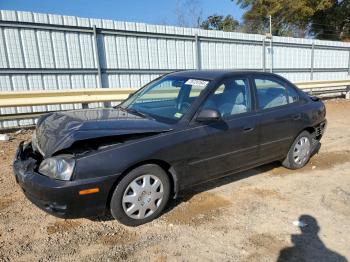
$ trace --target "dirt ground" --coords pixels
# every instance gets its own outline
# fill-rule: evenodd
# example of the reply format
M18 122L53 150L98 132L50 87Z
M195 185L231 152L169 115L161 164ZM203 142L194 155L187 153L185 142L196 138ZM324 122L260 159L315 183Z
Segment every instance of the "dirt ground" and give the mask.
M306 261L346 261L350 256L350 102L343 100L326 101L328 125L320 153L314 157L306 167L297 171L289 171L275 163L198 186L191 191L184 192L179 199L170 203L167 211L158 219L148 224L135 228L126 227L108 217L89 219L63 220L47 214L37 208L26 199L16 183L12 173L12 160L16 146L20 140L30 138L30 130L20 134L9 134L14 139L0 144L0 261L104 261L108 260L151 261ZM292 223L299 219L308 225L300 228Z

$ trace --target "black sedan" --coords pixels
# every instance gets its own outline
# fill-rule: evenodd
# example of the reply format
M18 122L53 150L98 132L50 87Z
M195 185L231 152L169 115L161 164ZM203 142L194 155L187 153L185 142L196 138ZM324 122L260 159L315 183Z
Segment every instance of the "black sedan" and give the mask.
M42 209L56 216L65 218L86 217L98 215L110 210L112 216L124 224L134 226L148 222L159 216L170 198L175 198L181 190L202 182L228 175L274 161L280 161L286 167L292 169L302 168L319 148L320 143L326 124L324 104L315 97L311 97L299 90L291 83L280 76L268 73L213 70L209 71L184 71L168 74L153 81L135 93L116 108L90 109L51 113L43 116L38 120L36 129L31 142L20 143L14 162L15 177L28 199Z

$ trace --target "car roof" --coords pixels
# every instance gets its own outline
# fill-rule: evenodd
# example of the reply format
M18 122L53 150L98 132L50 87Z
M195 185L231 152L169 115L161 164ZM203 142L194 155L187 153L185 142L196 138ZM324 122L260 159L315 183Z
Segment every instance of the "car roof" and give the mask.
M212 80L216 80L227 77L244 74L269 74L271 73L266 73L259 71L251 71L233 70L220 69L216 70L189 70L179 71L173 72L167 75L175 76L191 78L200 79Z

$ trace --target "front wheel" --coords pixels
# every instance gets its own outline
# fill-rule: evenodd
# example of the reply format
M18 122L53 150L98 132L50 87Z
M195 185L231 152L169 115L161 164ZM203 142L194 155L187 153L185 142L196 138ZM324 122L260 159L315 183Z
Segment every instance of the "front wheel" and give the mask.
M293 143L285 159L283 160L282 165L290 169L297 169L301 168L305 166L309 160L311 156L311 141L312 141L310 133L306 131L302 131L304 132L300 133Z
M163 169L157 165L152 164L148 164L136 168L129 172L120 182L117 186L112 196L110 204L110 209L112 216L124 225L133 226L137 226L149 222L158 216L162 212L168 201L170 193L170 184L169 177Z

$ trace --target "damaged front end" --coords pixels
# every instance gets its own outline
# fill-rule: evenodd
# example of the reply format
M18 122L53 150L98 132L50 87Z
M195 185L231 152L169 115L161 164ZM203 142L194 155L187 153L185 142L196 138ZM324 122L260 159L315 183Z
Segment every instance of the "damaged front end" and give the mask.
M133 141L154 135L158 134L160 133L154 133L148 132L150 133L128 134L115 136L101 137L83 140L74 141L71 146L55 152L54 156L61 155L71 155L75 157L78 157L101 150L107 149L111 147L117 146L124 143Z
M170 126L151 120L124 113L115 109L97 109L95 110L80 110L69 112L59 112L43 116L38 121L36 130L33 134L32 141L20 143L14 160L13 167L16 180L29 200L42 209L58 217L70 218L94 216L105 212L111 190L121 172L115 168L103 169L106 165L101 164L101 160L98 156L104 150L137 140L171 130ZM115 160L109 163L116 164Z
M23 177L26 173L31 172L38 170L39 165L43 159L42 155L39 153L34 151L32 147L32 143L25 143L23 140L19 145L16 152L15 159L13 164L14 170L19 172L18 173L22 176L19 177ZM18 183L18 178L16 175L16 177Z
M46 158L51 157L55 155L60 154L68 149L79 150L88 147L95 149L97 147L108 146L111 144L119 143L119 140L132 139L134 137L140 137L147 136L158 133L170 131L171 127L167 124L156 121L153 119L144 118L115 109L90 109L88 110L80 110L65 112L58 112L46 115L42 117L38 120L36 131L33 136L32 143L34 150L38 151Z
M32 143L27 143L21 142L18 147L13 165L14 174L17 182L23 191L26 197L33 203L41 209L55 216L63 218L72 218L93 216L105 213L108 195L116 179L116 176L106 176L95 178L72 180L56 178L43 173L43 169L48 168L52 168L52 163L46 163L47 168L42 166L47 160L37 151L33 150ZM98 188L98 194L90 195L81 195L78 193L91 188ZM93 204L93 209L90 208Z
M17 152L15 157L14 166L15 170L21 173L21 177L31 172L37 172L42 175L53 179L69 181L72 177L75 165L74 155L66 154L48 158L43 158L42 154L33 146L33 142L27 143L21 142L18 147Z

